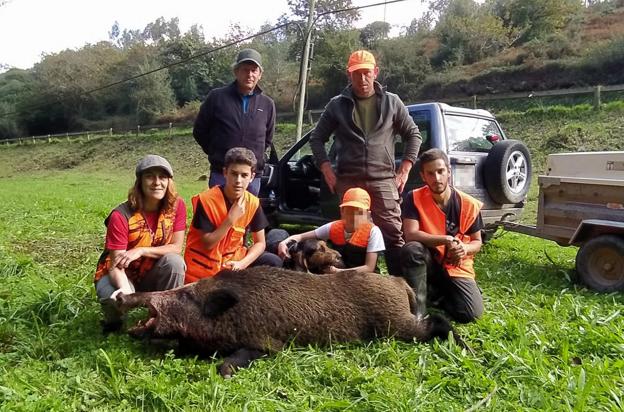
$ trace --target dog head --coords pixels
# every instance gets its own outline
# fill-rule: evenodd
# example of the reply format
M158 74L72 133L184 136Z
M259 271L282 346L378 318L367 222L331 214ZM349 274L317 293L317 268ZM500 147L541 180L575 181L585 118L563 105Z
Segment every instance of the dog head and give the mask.
M285 261L284 266L289 269L317 274L329 273L329 267L332 266L339 268L345 267L340 253L330 248L323 240L313 239L306 239L300 242L291 241L288 245L289 253L291 257Z

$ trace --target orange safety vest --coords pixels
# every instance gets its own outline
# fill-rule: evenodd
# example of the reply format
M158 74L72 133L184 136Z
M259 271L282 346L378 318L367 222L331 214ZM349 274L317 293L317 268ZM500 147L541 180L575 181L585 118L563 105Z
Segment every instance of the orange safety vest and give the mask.
M126 250L130 250L138 247L153 247L162 246L171 243L173 236L173 227L176 214L175 209L167 213L161 211L158 217L156 231L152 233L142 212L139 211L133 212L128 202L124 202L114 209L121 213L123 217L128 220L128 245ZM129 267L125 269L126 276L134 283L140 281L143 277L153 266L157 260L156 258L142 257L130 263ZM99 259L94 279L95 283L109 272L111 267L110 250L104 250ZM104 222L107 227L110 217L110 213Z
M418 189L413 190L413 202L419 214L419 226L421 231L434 235L446 235L446 216L443 211L439 208L435 202L428 186L425 186ZM456 189L454 189L460 197L460 214L459 231L455 238L464 243L469 243L472 239L466 232L476 220L484 203ZM435 259L444 266L450 276L459 277L475 278L474 264L473 255L468 255L462 259L460 265L454 266L443 263L445 252L445 245L440 245L435 248L439 251Z
M345 240L345 225L343 220L338 220L331 223L329 233L329 239L335 249L341 253L346 267L355 267L363 265L365 262L366 252L371 231L374 226L372 223L368 222L361 224L352 235L348 242Z
M202 241L203 232L191 225L188 234L184 258L187 268L185 279L185 283L191 283L203 278L212 276L219 272L225 263L232 260L236 261L246 257L247 249L244 245L245 230L252 220L259 206L259 199L245 190L245 213L235 223L213 249L207 251ZM226 219L228 211L223 193L219 186L214 186L193 197L192 202L194 216L196 211L198 202L200 202L207 216L216 228Z

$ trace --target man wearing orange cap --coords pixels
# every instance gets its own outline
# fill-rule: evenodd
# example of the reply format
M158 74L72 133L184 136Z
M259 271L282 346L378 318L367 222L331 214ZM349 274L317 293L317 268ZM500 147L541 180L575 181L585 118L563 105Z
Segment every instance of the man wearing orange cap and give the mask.
M278 244L278 254L282 257L290 257L288 253L288 245L290 241L300 242L306 239L319 239L329 241L331 246L341 254L347 270L355 270L361 272L374 272L376 268L378 253L384 251L385 247L380 229L370 222L369 215L371 200L367 192L360 188L351 188L345 192L340 208L341 219L324 225L314 230L300 234L290 236ZM331 272L346 270L332 267Z
M411 169L417 158L421 140L419 131L400 98L395 94L387 92L376 80L379 71L374 56L368 51L360 50L352 53L348 60L347 71L350 83L341 94L332 98L326 107L310 138L310 145L316 162L330 190L341 196L351 187L361 187L370 194L372 219L381 230L387 248L386 261L389 273L395 275L401 275L400 250L403 245L400 197ZM404 154L400 167L396 171L394 159L394 138L396 134L400 135L404 143ZM325 149L325 144L333 133L336 152L335 171Z

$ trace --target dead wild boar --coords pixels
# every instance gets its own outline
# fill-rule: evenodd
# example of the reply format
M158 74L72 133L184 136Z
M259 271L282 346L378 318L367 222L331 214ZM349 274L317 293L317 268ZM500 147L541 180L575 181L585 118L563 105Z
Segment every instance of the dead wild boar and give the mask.
M237 271L223 270L215 276L170 291L138 293L118 296L117 301L123 311L145 305L149 310L149 318L128 330L132 336L147 338L170 338L192 343L200 354L209 356L215 353L227 356L218 371L224 377L230 377L237 368L246 367L254 359L280 350L291 342L297 345L323 345L333 342L367 341L376 338L392 336L403 341L427 341L435 337L446 339L452 327L443 316L431 315L423 320L417 320L413 313L415 302L413 291L402 278L346 271L327 275L316 275L263 266Z

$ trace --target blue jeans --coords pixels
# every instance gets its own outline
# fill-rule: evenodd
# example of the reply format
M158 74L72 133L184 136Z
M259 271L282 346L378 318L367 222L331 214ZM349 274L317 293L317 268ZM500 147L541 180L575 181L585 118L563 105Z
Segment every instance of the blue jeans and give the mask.
M210 177L208 182L208 186L211 187L219 185L225 185L225 179L224 174L213 171L210 172ZM249 192L256 196L258 196L261 184L261 177L255 177L250 183L247 189Z

